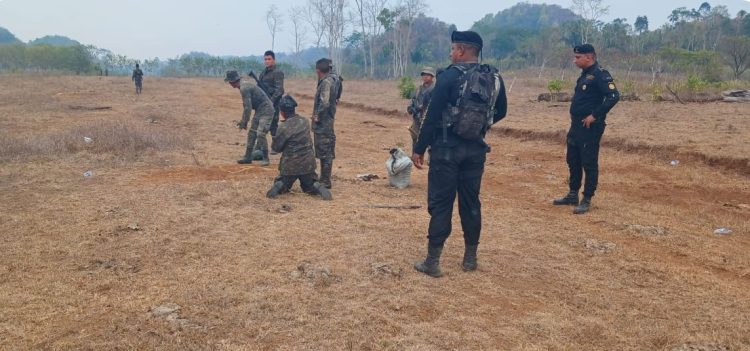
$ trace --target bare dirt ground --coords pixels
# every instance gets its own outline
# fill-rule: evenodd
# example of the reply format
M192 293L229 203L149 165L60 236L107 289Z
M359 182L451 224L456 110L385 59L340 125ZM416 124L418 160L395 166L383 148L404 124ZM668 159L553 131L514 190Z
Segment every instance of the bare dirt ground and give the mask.
M414 171L413 186L403 191L388 188L387 180L357 181L358 173L383 174L389 147L408 143L408 119L390 111L404 109L405 101L397 98L393 83L348 81L337 119L338 142L332 203L295 192L273 200L264 197L276 173L277 155L273 167L237 166L245 136L232 125L242 110L238 92L217 79L145 79L143 95L136 98L128 78L0 76L0 337L1 349L143 349L480 350L750 350L750 190L747 168L750 110L744 105L623 103L611 113L605 139L622 140L602 148L600 187L591 213L579 217L549 202L566 191L565 149L558 136L567 124L567 105L529 102L541 89L517 80L511 94L509 116L487 138L494 150L489 154L482 190L484 226L478 272L464 273L460 268L463 247L457 215L442 261L445 277L436 280L414 272L411 265L424 256L426 241L426 171ZM291 81L286 85L299 96L301 114L310 115L313 81ZM416 211L371 208L381 204L424 206ZM670 152L689 157L676 166L669 165ZM733 229L730 235L713 234L719 226ZM94 139L85 145L83 135Z

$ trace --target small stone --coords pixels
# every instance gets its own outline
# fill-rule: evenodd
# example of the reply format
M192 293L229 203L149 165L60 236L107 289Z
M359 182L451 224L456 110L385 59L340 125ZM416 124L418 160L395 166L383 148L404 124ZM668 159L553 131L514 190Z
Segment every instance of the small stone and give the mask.
M168 316L174 313L179 311L182 307L174 303L166 303L164 304L151 309L151 314L154 316L159 317L163 317Z
M631 225L627 225L627 230L640 234L653 235L667 235L669 231L665 228L657 226L633 224Z
M128 230L135 231L140 231L141 229L138 224L130 224L126 227Z
M379 176L375 174L371 173L367 173L365 174L358 174L356 177L361 180L366 181L370 181L375 179L379 179Z

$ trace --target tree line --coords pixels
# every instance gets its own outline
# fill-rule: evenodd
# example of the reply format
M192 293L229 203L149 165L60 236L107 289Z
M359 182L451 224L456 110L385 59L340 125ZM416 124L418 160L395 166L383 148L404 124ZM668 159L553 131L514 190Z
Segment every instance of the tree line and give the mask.
M553 5L522 3L479 19L471 28L484 36L483 60L493 62L503 70L537 68L540 77L558 72L563 80L566 71L571 68L570 49L577 44L592 43L607 61L607 66L629 75L634 71L650 72L653 84L661 75L672 73L693 76L709 82L743 78L750 64L750 15L743 10L732 16L725 6L712 6L706 1L691 9L680 7L665 15L669 22L652 30L647 16L639 16L632 25L624 17L602 22L609 10L601 0L572 0L569 8ZM264 14L274 50L278 38L283 34L292 39L294 47L285 53L277 52L277 60L287 75L310 74L314 60L324 56L332 58L338 71L349 77L390 78L416 74L422 65L444 66L448 64L449 37L455 26L426 15L430 10L425 0L308 0L306 5L283 10L272 4ZM189 53L174 58L137 60L92 46L73 45L65 47L46 45L27 45L13 41L0 47L0 70L60 70L83 73L129 74L135 63L140 63L147 74L170 76L220 76L228 68L242 71L263 69L260 57L219 57L197 52Z

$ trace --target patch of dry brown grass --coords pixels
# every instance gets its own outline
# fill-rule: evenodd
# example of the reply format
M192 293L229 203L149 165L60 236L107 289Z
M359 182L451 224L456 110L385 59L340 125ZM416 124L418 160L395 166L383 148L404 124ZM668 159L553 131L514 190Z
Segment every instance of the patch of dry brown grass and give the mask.
M192 149L192 141L185 135L167 129L141 125L129 122L113 121L94 121L61 132L48 135L16 137L9 135L0 135L0 161L17 160L38 156L51 157L82 152L89 152L95 154L112 154L120 158L133 159L148 151L162 151L178 149Z
M54 133L26 129L27 120L46 121L66 132L92 121L121 120L137 124L155 116L159 123L194 139L194 156L176 151L158 152L171 162L133 162L124 170L106 154L87 155L85 150L50 162L31 158L0 165L0 348L16 349L327 350L673 350L681 345L716 346L707 350L750 350L750 238L747 178L699 163L683 162L676 168L646 152L602 148L600 187L591 214L574 217L569 208L551 207L550 200L566 191L567 170L557 128L529 125L531 132L551 132L550 139L493 133L482 186L483 225L478 272L461 271L463 243L458 215L441 261L446 277L436 280L415 272L411 264L424 257L429 216L425 206L427 171L414 171L412 187L397 191L387 186L387 178L366 182L355 179L358 173L382 174L389 147L408 138L408 119L382 116L368 109L340 107L337 117L337 158L334 164L334 201L322 201L299 190L269 200L264 195L276 175L276 168L234 164L246 135L230 125L242 110L239 94L218 79L148 79L144 95L134 99L128 79L92 81L68 76L25 85L21 91L0 92L11 98L35 91L47 97L71 85L82 93L61 95L66 100L27 112L25 104L0 104L0 118L9 134L50 135ZM542 124L547 105L519 104L512 111ZM95 177L83 178L78 161L96 159ZM112 106L112 111L71 112L67 105ZM423 205L417 210L375 209L378 204ZM679 110L657 110L655 120L672 121ZM289 89L309 94L315 84L289 82ZM299 113L308 117L312 108L310 99L300 99ZM154 312L161 306L180 306L177 314L162 315ZM713 234L715 226L729 226L735 233L721 236ZM369 106L364 95L347 102ZM347 81L353 92L369 89ZM372 101L389 98L372 90ZM651 144L648 134L632 140ZM692 147L699 151L708 145L696 142ZM696 123L682 128L695 131ZM521 116L512 115L523 128Z

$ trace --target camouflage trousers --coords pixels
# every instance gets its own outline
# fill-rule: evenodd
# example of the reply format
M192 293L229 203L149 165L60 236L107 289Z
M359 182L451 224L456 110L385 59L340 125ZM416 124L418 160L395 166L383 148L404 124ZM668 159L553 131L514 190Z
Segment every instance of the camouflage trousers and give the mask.
M256 113L252 118L251 125L248 131L247 142L246 147L251 150L255 149L263 151L268 151L268 142L266 136L269 131L270 126L273 116L272 114L260 114Z
M316 158L321 159L335 159L335 148L336 138L333 126L334 119L330 118L323 118L318 122L313 124L314 145Z
M412 141L412 153L418 139L422 123L422 118L418 116L412 116L412 123L410 127L408 128L409 130Z
M296 181L299 180L301 188L304 192L310 194L319 195L320 191L314 187L314 183L318 181L318 175L314 172L307 174L301 175L283 176L279 176L274 179L274 182L281 181L283 184L281 191L278 193L284 193L288 192Z
M142 89L142 80L137 80L136 78L135 83L136 93L139 94L141 93Z

